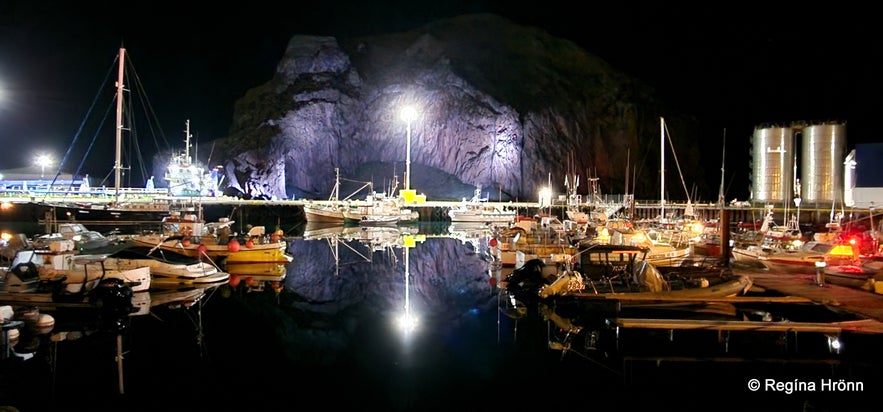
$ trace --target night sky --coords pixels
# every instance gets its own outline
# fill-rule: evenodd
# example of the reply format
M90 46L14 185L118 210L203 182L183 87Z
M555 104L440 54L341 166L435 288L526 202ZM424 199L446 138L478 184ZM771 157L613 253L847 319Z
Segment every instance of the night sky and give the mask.
M437 19L478 12L492 12L572 41L626 73L654 87L662 99L699 119L707 152L720 165L720 144L726 132L727 199L747 197L748 149L753 129L762 124L808 121L846 121L848 147L880 141L874 128L881 105L881 31L873 23L876 14L867 6L849 6L848 1L826 6L769 6L768 2L708 3L684 6L629 2L596 3L552 0L533 2L509 1L326 1L306 2L250 1L238 4L170 2L166 1L138 2L142 6L101 1L0 0L0 145L5 148L0 171L30 165L38 152L54 153L58 160L68 148L122 45L126 47L171 146L183 147L184 120L191 119L191 133L202 143L224 136L230 127L234 102L248 90L269 80L292 34L347 36L379 34L407 30ZM112 158L105 167L92 166L106 172L112 169ZM112 130L108 130L107 147L113 144Z

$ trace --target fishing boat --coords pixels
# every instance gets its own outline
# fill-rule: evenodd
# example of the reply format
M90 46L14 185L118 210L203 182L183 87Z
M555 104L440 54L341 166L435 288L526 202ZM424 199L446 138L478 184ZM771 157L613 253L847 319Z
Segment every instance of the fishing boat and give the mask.
M374 225L393 224L413 222L417 221L419 216L417 211L402 207L400 199L391 197L383 193L371 192L364 201L356 201L343 209L344 222L357 223L361 225Z
M759 265L761 257L773 253L777 254L787 252L794 252L800 249L805 243L796 218L792 216L786 225L776 225L773 217L772 210L768 207L767 215L757 233L760 237L754 242L735 242L731 252L734 261L740 264Z
M540 259L547 263L568 261L577 250L573 236L581 231L577 228L569 227L555 216L542 215L532 219L524 218L517 218L516 222L507 227L496 226L487 224L494 233L496 246L492 248L492 253L503 268L519 267L531 259ZM574 223L569 220L565 222Z
M193 159L190 152L191 144L190 122L188 118L185 123L185 145L183 151L173 154L167 166L164 178L167 182L169 194L173 196L204 196L212 197L219 194L219 186L223 178L215 171L210 171L200 162ZM152 183L152 176L150 182Z
M509 223L514 222L516 215L516 210L504 208L502 205L488 203L487 198L481 198L481 188L479 185L475 190L473 197L469 201L464 198L462 202L448 210L448 215L451 222L499 223Z
M663 272L646 260L650 248L639 246L597 244L583 247L568 263L554 266L550 272L548 266L540 260L532 260L509 274L501 284L513 297L526 303L553 298L595 298L629 300L663 300L694 299L735 296L748 291L753 283L748 276L737 276L726 270L711 268L705 271Z
M303 210L305 218L308 223L337 223L342 224L346 222L345 212L349 210L350 206L349 199L363 188L370 185L370 183L364 185L342 201L339 197L340 185L340 175L339 168L335 168L335 183L332 188L331 192L327 201L322 201L306 200L303 206Z
M225 263L290 263L294 258L286 252L286 241L282 239L280 230L268 235L264 226L254 226L240 238L233 235L231 225L235 222L226 218L221 218L216 222L205 222L200 213L187 213L183 214L179 211L174 211L162 219L160 232L134 235L127 240L135 246L156 247L199 259L208 258L218 265Z
M598 244L645 247L648 251L647 261L659 266L679 266L692 259L692 251L690 240L685 231L675 230L662 230L654 228L644 228L627 218L611 218L606 221L603 226L599 226L593 236L580 240L580 245L589 246Z

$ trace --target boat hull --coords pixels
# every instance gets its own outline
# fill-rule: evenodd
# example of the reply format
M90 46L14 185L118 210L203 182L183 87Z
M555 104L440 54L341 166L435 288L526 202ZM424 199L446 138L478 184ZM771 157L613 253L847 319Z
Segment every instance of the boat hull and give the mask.
M304 205L303 208L304 215L307 222L334 223L344 223L345 219L343 211L339 208L333 207L327 207L312 205Z
M285 242L280 242L248 245L241 245L236 241L232 241L226 245L206 244L191 242L186 242L179 239L174 240L158 241L152 236L134 237L130 240L134 245L155 247L159 244L159 248L195 258L200 259L206 256L217 263L221 260L227 263L280 263L285 264L293 261L293 256L285 252Z

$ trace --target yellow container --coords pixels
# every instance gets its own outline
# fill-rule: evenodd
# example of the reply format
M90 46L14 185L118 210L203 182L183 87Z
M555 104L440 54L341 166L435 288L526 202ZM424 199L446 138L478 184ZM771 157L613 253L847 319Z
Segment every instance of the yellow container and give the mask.
M399 190L399 195L403 198L406 203L413 203L415 199L416 195L416 191L412 189L404 190L406 189L403 189Z
M410 189L409 190L401 189L399 192L399 196L403 199L405 203L410 204L414 203L418 204L422 204L426 202L426 194L417 194L416 190Z

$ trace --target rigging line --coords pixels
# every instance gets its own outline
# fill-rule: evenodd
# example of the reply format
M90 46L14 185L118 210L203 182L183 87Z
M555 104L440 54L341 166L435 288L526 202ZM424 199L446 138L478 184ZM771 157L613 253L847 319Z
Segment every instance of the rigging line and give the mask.
M162 150L156 137L159 136L165 145L165 150L171 150L171 146L165 136L160 125L158 117L146 93L146 89L143 84L140 77L134 67L133 59L130 56L128 60L128 70L132 73L129 77L133 78L133 90L139 90L137 94L140 102L144 108L144 114L148 121L146 122L150 133L153 137L155 147L158 152Z
M146 94L145 89L140 77L137 73L131 58L127 60L127 78L132 80L132 90L137 91L129 94L128 98L130 103L128 107L132 108L136 107L133 101L133 95L138 97L138 102L143 109L147 131L153 138L154 146L159 154L162 150L156 135L161 136L165 144L166 150L171 149L165 138L159 125L159 121ZM147 163L140 148L139 139L140 134L136 127L139 123L134 120L135 115L134 110L130 110L127 114L128 118L129 132L129 148L135 152L134 157L136 161L132 160L133 155L129 155L130 168L136 163L141 174L141 180L145 181L148 176L153 174L147 171ZM130 173L129 181L132 177Z
M669 129L666 122L665 126L665 130L668 142L670 147L672 151L676 166L684 189L687 196L688 203L692 203L691 202L690 194L685 183L684 179L683 174L679 165L678 159L672 142Z
M82 120L73 139L61 161L50 186L54 185L57 180L60 176L64 166L72 152L75 145L80 136L87 119L97 103L102 93L103 86L107 84L115 66L119 55L112 62L111 67L108 71L102 84L95 96L85 116ZM48 189L43 198L44 202L49 195ZM79 166L75 173L72 177L74 177L81 171ZM84 154L84 158L88 155L88 151Z
M92 138L89 145L86 150L86 151L77 168L75 173L79 174L82 170L85 162L94 146L103 127L99 126ZM113 108L113 104L110 104L107 109L102 119L98 124L101 125L105 124L108 116ZM110 173L113 173L113 167L112 167ZM109 179L105 176L105 180ZM105 183L103 179L102 184Z

